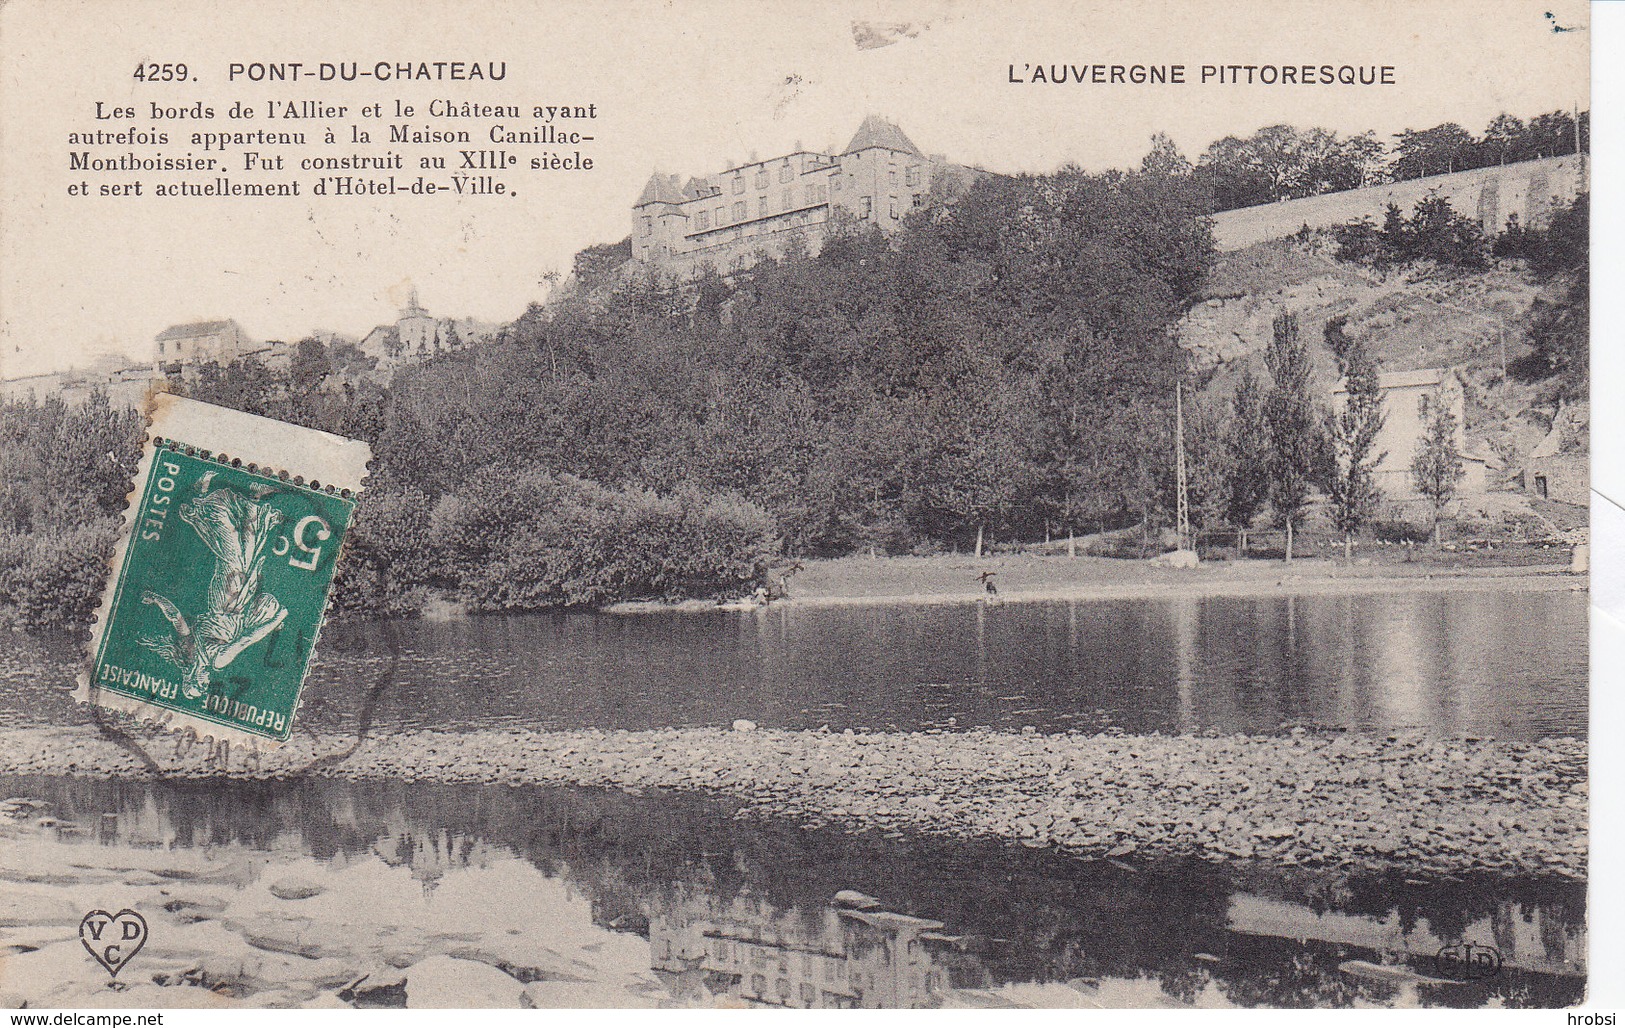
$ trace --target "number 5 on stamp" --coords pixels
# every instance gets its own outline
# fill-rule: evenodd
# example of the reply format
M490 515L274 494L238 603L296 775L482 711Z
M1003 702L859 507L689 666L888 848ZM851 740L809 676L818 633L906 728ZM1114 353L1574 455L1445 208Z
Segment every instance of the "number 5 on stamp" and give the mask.
M259 746L288 740L346 532L352 521L369 455L366 444L169 395L155 396L153 421L92 641L89 665L78 698L209 736Z

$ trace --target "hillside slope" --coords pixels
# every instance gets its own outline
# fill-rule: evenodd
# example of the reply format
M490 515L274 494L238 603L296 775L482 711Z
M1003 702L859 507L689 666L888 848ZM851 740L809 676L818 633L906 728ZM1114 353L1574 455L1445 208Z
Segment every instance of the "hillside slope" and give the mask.
M1469 450L1497 458L1511 475L1557 429L1568 452L1587 450L1588 412L1586 403L1561 405L1550 381L1520 381L1516 375L1503 378L1503 361L1514 366L1533 350L1526 334L1531 310L1538 297L1555 298L1554 287L1543 283L1520 261L1504 260L1479 273L1420 266L1385 272L1335 260L1336 243L1321 232L1252 245L1220 256L1201 301L1175 326L1179 342L1190 354L1211 395L1227 396L1244 367L1264 377L1262 353L1271 336L1273 318L1284 312L1295 312L1314 356L1314 385L1326 397L1338 377L1334 356L1323 339L1327 322L1342 316L1346 335L1365 342L1385 373L1440 367L1459 369L1468 385L1466 428Z

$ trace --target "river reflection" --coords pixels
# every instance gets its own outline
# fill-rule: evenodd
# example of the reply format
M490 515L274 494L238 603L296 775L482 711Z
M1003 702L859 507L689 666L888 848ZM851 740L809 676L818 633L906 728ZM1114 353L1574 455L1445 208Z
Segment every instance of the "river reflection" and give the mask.
M340 782L156 784L14 777L0 779L0 795L42 797L71 828L60 829L62 844L113 850L102 862L131 864L134 851L250 851L274 860L317 861L332 892L304 911L338 908L340 883L362 883L365 908L403 911L387 933L396 941L451 923L461 946L479 948L482 923L460 911L518 909L527 899L510 891L524 876L492 870L519 865L538 880L530 889L579 898L581 926L609 939L644 939L662 1005L738 1003L801 1007L1005 1006L1132 1006L1569 1005L1584 997L1585 886L1562 880L1418 880L1205 864L1085 861L1015 847L843 834L736 820L732 805L701 797L519 787ZM1447 942L1497 946L1505 961L1500 975L1478 983L1438 983L1431 957ZM385 880L418 895L411 904L375 892ZM581 952L607 952L597 940Z
M728 724L742 716L765 726L894 729L1038 728L1043 731L1116 727L1129 732L1275 732L1288 723L1366 730L1427 728L1441 734L1521 738L1587 734L1587 599L1573 592L1460 591L1299 597L1232 597L983 605L812 608L640 616L539 615L424 622L335 624L325 631L298 720L303 728L354 731L364 709L376 727L646 728ZM77 650L72 640L0 635L0 724L64 723L85 717L65 695Z

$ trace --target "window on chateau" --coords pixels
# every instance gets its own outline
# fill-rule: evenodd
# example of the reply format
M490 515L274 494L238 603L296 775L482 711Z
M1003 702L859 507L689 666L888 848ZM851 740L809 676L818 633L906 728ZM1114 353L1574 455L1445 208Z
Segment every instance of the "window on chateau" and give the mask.
M925 195L922 193L917 193L913 195L912 201L912 205L915 209L923 206L925 201Z
M794 200L794 189L785 189L783 194L784 210L791 210L796 206Z
M859 198L859 217L865 219L869 218L872 213L872 198L868 196L863 196Z
M742 176L736 176L733 182L733 193L738 194L743 193L745 189L745 183Z
M889 198L889 213L891 218L896 219L900 217L897 198L894 196Z
M897 169L893 167L888 170L888 178L889 184L895 186L897 183Z
M715 222L720 228L727 220L726 211L726 207L718 207L715 211Z
M158 352L162 355L165 351L165 343L160 341L158 345Z
M642 216L641 223L642 234L645 236L652 234L652 216Z
M770 212L769 200L766 196L759 198L759 217L766 217Z
M745 202L739 201L733 205L733 221L743 221L747 215L747 210Z
M779 176L779 181L782 183L790 182L794 175L794 170L787 161L780 169Z
M769 183L769 176L767 170L764 168L758 171L755 180L755 185L757 189L763 189L767 187Z
M703 231L709 228L709 213L701 210L697 215L697 229Z

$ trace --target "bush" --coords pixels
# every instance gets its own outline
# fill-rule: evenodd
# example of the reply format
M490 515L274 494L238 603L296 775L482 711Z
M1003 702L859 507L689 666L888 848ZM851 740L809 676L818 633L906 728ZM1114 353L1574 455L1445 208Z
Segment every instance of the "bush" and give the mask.
M13 536L0 551L0 597L9 607L12 620L26 628L79 628L89 623L99 602L109 574L109 566L119 522L112 518L56 533Z
M344 554L339 564L331 603L336 614L410 616L420 613L427 597L434 566L433 540L429 497L412 487L383 487L363 492L356 519L347 534Z
M1371 218L1367 217L1357 221L1351 222L1338 227L1333 232L1338 245L1334 255L1338 261L1370 265L1377 265L1383 262L1384 254L1382 234Z
M1390 204L1380 229L1369 217L1340 226L1334 233L1338 243L1336 255L1339 260L1381 268L1421 261L1468 270L1481 270L1488 266L1489 242L1475 220L1457 213L1446 198L1431 195L1417 203L1410 216L1406 217L1397 206Z
M732 493L709 494L683 486L664 496L642 489L617 490L571 476L553 477L533 470L496 477L480 476L462 496L442 501L434 513L434 533L442 540L445 570L455 574L461 598L474 610L520 610L567 606L599 606L624 599L740 596L765 582L768 566L778 547L772 520L762 509Z
M1398 520L1384 520L1371 523L1371 531L1378 541L1389 543L1402 543L1408 541L1415 543L1425 543L1431 540L1431 526L1415 525L1409 522Z

